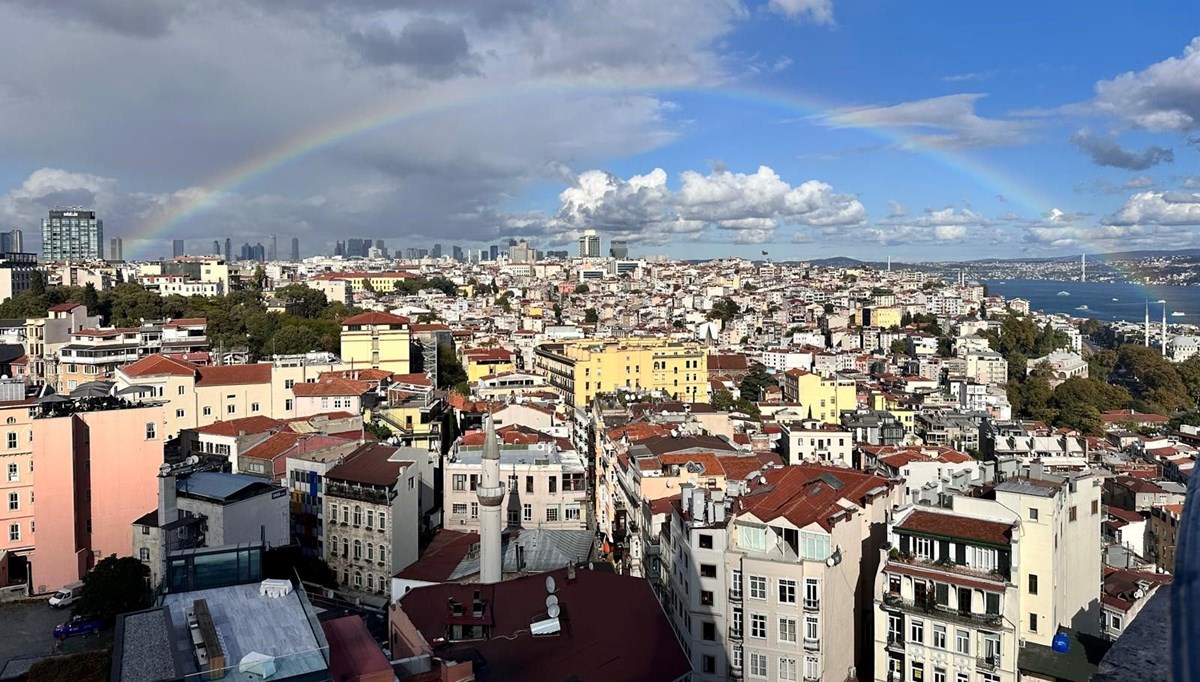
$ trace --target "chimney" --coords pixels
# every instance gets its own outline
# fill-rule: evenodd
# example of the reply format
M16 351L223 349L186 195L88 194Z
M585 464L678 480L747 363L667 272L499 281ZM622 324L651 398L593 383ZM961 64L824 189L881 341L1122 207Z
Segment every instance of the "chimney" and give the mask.
M157 520L160 528L178 518L177 503L176 476L168 473L159 475L158 507Z

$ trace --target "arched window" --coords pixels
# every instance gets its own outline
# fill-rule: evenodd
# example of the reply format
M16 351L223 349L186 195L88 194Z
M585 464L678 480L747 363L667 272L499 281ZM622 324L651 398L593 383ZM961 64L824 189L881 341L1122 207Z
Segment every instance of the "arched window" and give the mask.
M360 505L354 505L353 522L353 526L361 526L363 520L362 509Z
M385 530L386 526L386 515L383 511L378 514L378 526L379 530Z
M380 563L386 564L386 551L385 546L381 544L379 547L378 555Z
M337 552L337 536L331 536L331 555L336 556Z
M361 540L355 539L354 542L354 553L353 558L357 560L362 560L362 549L363 549Z
M369 562L374 560L374 543L366 543L366 558Z
M373 574L367 574L367 589L370 591L374 591L375 578Z
M355 571L354 576L354 587L361 589L363 585L363 575L361 571Z
M371 510L367 510L366 515L366 528L373 528L374 524L374 512Z
M342 539L342 557L349 557L349 543L347 539Z

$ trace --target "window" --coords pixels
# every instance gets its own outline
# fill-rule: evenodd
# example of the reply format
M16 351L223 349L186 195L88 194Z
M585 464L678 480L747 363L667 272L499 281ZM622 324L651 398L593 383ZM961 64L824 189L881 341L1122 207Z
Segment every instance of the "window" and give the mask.
M1029 594L1034 595L1038 595L1038 576L1035 574L1030 574L1029 577L1028 588Z
M930 561L933 557L932 551L933 543L932 539L924 537L913 537L913 554L918 558Z
M974 546L969 546L967 549L967 564L972 568L983 571L991 571L998 569L998 552L996 549Z
M152 440L156 438L156 425L153 421L146 424L145 429L145 434L146 440Z
M986 660L998 666L1000 665L1000 639L999 635L987 634L981 634L982 657Z
M175 412L175 417L178 418L183 418L185 415L185 411L182 409L177 409Z
M361 526L363 521L363 517L362 508L360 505L355 505L353 512L353 526Z
M1123 620L1121 616L1116 614L1109 614L1110 626L1111 630L1117 631L1121 630L1123 626Z
M781 617L778 622L778 640L782 643L797 643L797 622L795 618L785 617Z
M202 414L205 416L211 416L212 414L212 410L211 406L204 406L202 410Z
M550 476L548 479L548 492L552 494L557 493L557 482L558 480L556 476Z
M369 562L374 560L374 543L366 543L366 560Z
M778 601L782 604L795 604L797 596L796 581L792 579L778 579Z
M766 600L767 579L763 576L757 576L751 575L749 578L749 596L751 599Z
M478 502L470 502L470 512L471 518L476 519L479 517L479 506Z
M959 654L970 655L970 634L968 630L956 629L955 634L956 643L955 646L955 652Z
M366 526L369 530L374 527L374 514L373 510L366 510Z
M350 509L349 505L342 506L342 523L349 524L350 520Z
M570 505L564 508L565 519L568 521L580 521L580 508L574 505Z
M236 404L229 404L226 409L228 414L232 415L236 413ZM361 580L361 575L359 575L359 579Z
M526 482L525 491L527 493L534 493L534 477L527 475L525 478L525 484Z
M797 680L797 663L796 659L782 657L778 659L778 679L780 680L793 682Z
M363 574L359 571L355 571L354 576L354 586L361 589L363 585Z
M956 675L955 682L969 682L969 673L959 672Z
M386 564L386 548L384 544L380 544L378 548L378 559L380 563Z
M809 560L824 561L829 558L831 551L829 535L814 533L800 532L801 540L802 558Z
M380 511L377 517L377 523L379 531L385 530L386 524L386 513Z
M767 675L767 655L751 652L749 656L749 674L752 676L765 678Z
M21 539L20 523L14 523L9 525L9 540L15 542Z
M367 590L374 591L374 574L367 574Z
M766 528L759 528L744 526L739 526L739 535L738 546L743 549L762 552L766 550L767 543L766 534Z
M934 624L932 627L932 640L931 645L936 648L945 649L947 648L947 631L945 626L940 624Z
M820 662L818 658L810 656L805 658L804 676L806 680L816 680L820 679Z
M20 508L20 500L19 493L11 492L8 497L8 511L18 511Z
M1098 514L1099 508L1099 500L1091 500L1091 514L1095 515Z
M806 642L817 642L820 640L819 627L819 620L817 616L813 615L806 615L804 625L805 630L804 637Z
M731 620L731 631L737 635L740 638L743 626L743 610L739 607L735 607L732 609Z
M743 663L743 651L741 647L737 647L735 646L732 651L731 662L731 666L736 670L741 670Z
M14 463L10 463L7 467L7 480L10 482L14 482L19 481L19 469L18 465Z
M1030 632L1036 633L1038 625L1038 618L1036 613L1029 613L1029 628Z
M343 539L342 544L342 551L341 556L346 557L350 557L349 550L349 543L348 539Z
M294 403L293 399L287 398L289 399L285 399L285 411L292 411L294 408Z
M764 614L751 614L750 620L751 626L750 633L750 637L757 639L766 639L766 625L767 619Z
M461 516L466 515L467 511L467 503L454 503L452 506L452 514Z
M251 403L251 412L252 412L256 413L260 411L260 407L258 402L255 402Z
M818 580L811 578L806 578L805 583L804 604L805 608L815 609L819 608L820 600L820 593Z
M1029 508L1028 512L1028 516L1029 520L1036 521L1038 520L1038 508Z
M465 474L454 474L452 477L452 488L456 491L464 491L466 487L467 478Z
M546 509L546 522L557 522L559 519L559 508L552 506Z
M7 445L8 449L14 449L18 447L18 434L15 432L8 432L7 437Z
M912 662L910 670L910 678L911 682L925 682L924 673L924 663L918 662Z
M715 641L716 637L716 630L715 623L711 622L704 622L702 625L702 639L706 641Z
M522 505L522 517L523 521L532 521L532 506L529 502Z
M716 672L716 660L714 656L706 655L702 655L702 669L704 673L712 674Z
M353 558L357 560L361 560L363 553L363 548L361 540L355 539L353 545Z
M139 549L139 557L142 562L149 562L150 558L150 550L144 547Z
M1000 596L999 594L988 592L990 593L985 593L985 613L989 615L998 615L1000 611Z
M909 639L911 643L924 644L924 623L920 620L914 619L910 621L910 628Z
M294 385L294 380L290 379L285 379L284 384L285 389L291 389Z
M180 395L184 395L186 391L186 390L185 386L181 385L180 385L177 390L177 394Z
M701 564L700 569L700 573L701 577L708 578L715 578L717 571L717 566L710 564Z
M731 572L731 583L730 590L732 595L736 598L740 598L742 591L742 572L736 569Z

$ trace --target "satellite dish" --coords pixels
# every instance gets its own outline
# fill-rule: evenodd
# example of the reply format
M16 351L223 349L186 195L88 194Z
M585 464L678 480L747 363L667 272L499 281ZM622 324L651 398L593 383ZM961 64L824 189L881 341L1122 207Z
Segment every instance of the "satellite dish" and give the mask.
M551 618L557 618L560 614L561 611L559 606L556 604L549 607L547 611L547 615Z
M552 594L556 591L555 581L553 576L547 576L545 582L546 588L548 593Z
M546 599L546 605L548 609L558 605L558 601L557 597L553 594L549 594Z

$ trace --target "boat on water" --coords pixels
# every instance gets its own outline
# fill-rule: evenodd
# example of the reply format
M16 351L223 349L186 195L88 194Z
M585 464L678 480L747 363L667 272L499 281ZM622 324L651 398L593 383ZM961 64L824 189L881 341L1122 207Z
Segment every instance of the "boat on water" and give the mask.
M1115 302L1120 300L1119 299L1115 297L1111 299L1111 300Z
M1089 310L1089 307L1085 304L1077 307L1076 306L1076 310L1085 311Z
M1061 291L1057 293L1057 296L1069 296L1070 294L1069 292L1065 291Z
M1172 317L1181 317L1185 316L1185 313L1181 311L1173 311L1171 314Z

